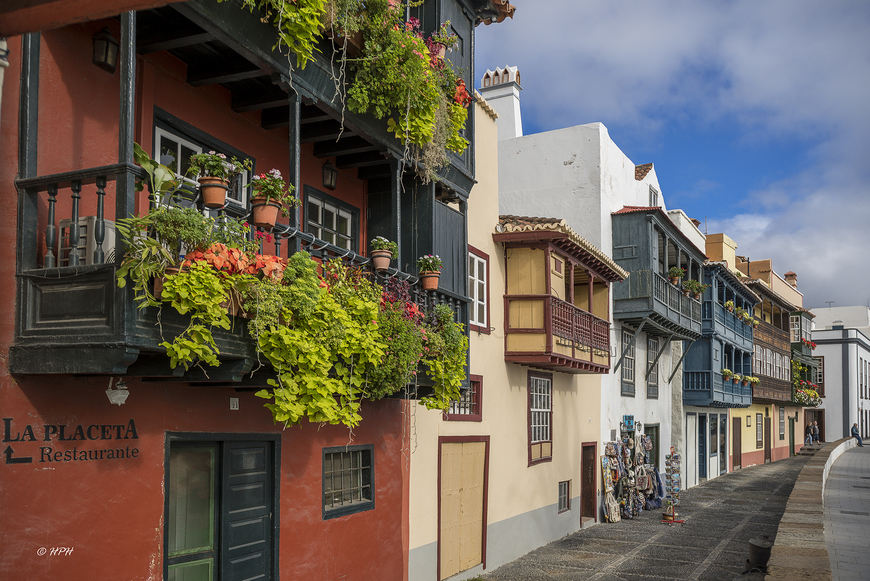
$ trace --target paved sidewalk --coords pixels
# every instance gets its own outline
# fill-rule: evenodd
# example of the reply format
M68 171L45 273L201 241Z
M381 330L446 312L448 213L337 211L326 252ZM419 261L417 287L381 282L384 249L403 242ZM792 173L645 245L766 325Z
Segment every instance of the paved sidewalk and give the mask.
M855 447L842 454L832 465L826 483L824 495L825 514L824 531L825 540L831 565L832 577L833 581L847 581L870 580L870 447L866 443L864 448Z
M661 524L661 511L644 512L636 519L613 524L603 523L567 536L484 575L485 580L544 581L593 580L597 581L704 580L732 581L744 572L749 554L748 539L767 534L773 540L798 474L810 456L791 458L726 474L683 492L679 515L686 520L684 525Z

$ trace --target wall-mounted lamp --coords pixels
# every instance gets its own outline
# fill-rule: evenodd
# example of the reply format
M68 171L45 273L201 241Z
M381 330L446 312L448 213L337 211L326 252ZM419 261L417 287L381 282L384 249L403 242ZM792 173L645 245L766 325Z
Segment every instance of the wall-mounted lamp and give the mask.
M746 427L751 427L751 417L752 416L748 415L746 417Z
M107 71L112 74L115 72L118 57L119 43L112 35L108 28L104 26L104 29L93 36L93 48L92 63Z
M322 166L322 173L323 187L332 190L336 189L338 170L328 161Z
M119 379L116 384L116 389L112 390L112 382L113 378L110 378L109 387L106 391L106 394L111 404L120 406L125 403L129 395L129 391L123 380Z

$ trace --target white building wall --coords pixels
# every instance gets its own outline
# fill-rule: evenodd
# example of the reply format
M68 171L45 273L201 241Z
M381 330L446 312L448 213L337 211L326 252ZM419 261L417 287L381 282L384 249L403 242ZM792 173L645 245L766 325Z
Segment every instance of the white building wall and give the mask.
M640 182L635 177L635 163L626 156L612 140L606 127L600 122L499 141L499 209L502 214L564 218L575 231L608 254L612 256L612 213L626 206L649 206L651 185L659 192L659 205L665 208L665 201L653 167ZM614 431L618 437L622 416L631 415L644 426L659 425L659 467L664 468L664 457L671 445L682 446L682 437L673 438L672 406L674 397L681 398L681 374L676 375L673 386L667 382L680 355L674 356L674 344L668 345L659 361L659 393L657 399L648 399L645 375L647 360L647 334L640 333L635 347L637 372L634 397L621 396L621 369L602 376L600 442L610 441ZM611 333L612 366L616 364L621 354L621 325L614 323ZM614 309L611 294L610 313Z
M870 387L866 383L870 375L862 376L870 365L870 337L857 329L838 329L836 330L815 330L812 335L813 341L818 344L812 355L824 358L824 386L825 396L822 404L818 409L825 411L825 438L830 441L850 436L850 430L853 423L858 423L864 436L870 429L867 412L870 411Z

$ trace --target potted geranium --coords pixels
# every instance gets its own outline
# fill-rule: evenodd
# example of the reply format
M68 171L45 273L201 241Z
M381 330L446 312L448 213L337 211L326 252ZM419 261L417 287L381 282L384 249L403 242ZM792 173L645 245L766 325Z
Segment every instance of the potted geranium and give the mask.
M734 302L731 300L727 300L729 301L725 301L724 305L726 309L730 312L734 312Z
M378 236L370 241L370 256L374 269L380 273L387 270L393 257L398 254L398 247L396 243L380 236Z
M754 387L760 382L760 378L753 376L749 376L748 379L749 383Z
M738 319L742 321L744 318L746 314L746 312L743 308L739 306L735 308L735 313Z
M207 153L193 154L189 160L189 175L199 176L200 191L203 199L203 204L209 208L219 208L225 206L226 194L230 180L245 170L250 168L250 160L239 160L234 157L230 158L223 154L211 151Z
M458 37L450 31L450 20L443 22L440 28L436 31L427 39L426 43L432 56L435 58L443 59L447 50L451 49L458 44Z
M678 286L679 279L686 275L686 270L682 268L676 266L670 268L668 272L668 276L671 283Z
M726 381L731 380L734 375L734 374L731 370L727 368L722 368L721 373L723 377Z
M429 254L421 257L417 260L417 264L422 284L424 290L436 290L438 287L438 283L443 262L439 256Z
M274 168L267 173L263 173L253 176L251 185L255 194L251 200L252 216L251 222L260 228L271 229L276 223L279 209L284 217L288 215L288 206L295 206L299 205L299 199L292 195L294 190L293 186L286 183L279 170Z

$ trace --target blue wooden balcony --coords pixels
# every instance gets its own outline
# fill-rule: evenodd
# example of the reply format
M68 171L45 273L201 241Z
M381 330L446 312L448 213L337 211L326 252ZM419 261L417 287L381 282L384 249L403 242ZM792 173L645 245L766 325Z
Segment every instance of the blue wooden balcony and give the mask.
M667 335L673 334L674 338L694 340L701 336L701 303L695 299L684 295L681 290L659 274L647 269L632 271L629 277L621 283L614 283L614 306L613 319L637 325L644 321L644 330L648 333Z
M720 373L709 371L686 371L683 375L683 400L685 405L708 407L736 408L747 407L752 403L752 389L750 385L743 386L742 383L735 383L731 380L725 380Z
M753 327L740 320L733 312L729 312L725 307L717 302L705 301L703 308L702 332L705 336L716 335L744 351L753 352Z

